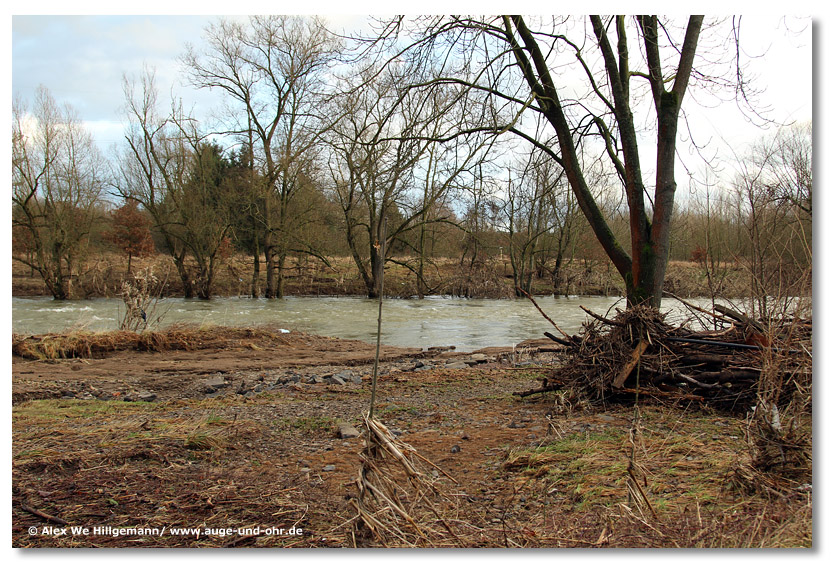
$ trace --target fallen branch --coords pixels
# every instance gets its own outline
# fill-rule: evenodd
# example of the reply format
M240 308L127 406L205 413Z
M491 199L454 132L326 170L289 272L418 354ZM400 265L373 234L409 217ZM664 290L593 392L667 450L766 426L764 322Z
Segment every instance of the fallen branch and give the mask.
M41 511L22 502L20 502L19 505L21 509L34 515L56 524L65 525L69 525L70 523L61 518L54 516L48 514Z
M665 337L665 340L672 342L690 343L694 344L709 345L740 350L769 350L779 352L785 351L791 353L800 354L801 351L793 349L786 349L777 347L773 347L735 343L731 343L727 342L693 338L669 337Z
M580 304L580 308L589 315L603 323L612 326L619 326L622 324L597 314L592 311L581 305Z
M563 335L568 341L572 341L571 337L564 332L540 307L534 299L529 293L519 287L518 290L528 298L545 319L553 325L555 329ZM554 336L546 335L550 338L554 340ZM573 346L573 344L568 344L568 346Z
M750 326L761 332L765 332L765 329L763 325L753 319L730 308L718 304L714 304L714 310L727 316L739 323Z
M545 330L544 336L555 342L560 344L564 346L572 348L575 345L571 342L569 342L559 338ZM539 351L543 351L540 348Z
M663 294L668 296L676 300L685 306L695 311L701 312L713 318L727 323L731 323L732 321L716 313L695 305L687 301L672 293L663 290Z

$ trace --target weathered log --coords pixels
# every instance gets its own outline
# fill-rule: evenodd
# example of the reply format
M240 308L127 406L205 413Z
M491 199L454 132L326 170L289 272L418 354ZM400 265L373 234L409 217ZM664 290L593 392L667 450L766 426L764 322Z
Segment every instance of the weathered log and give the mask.
M706 345L741 350L760 350L762 347L755 345L736 343L695 338L683 337L665 337L665 340L671 342L686 343Z
M680 356L680 362L683 364L698 364L717 365L724 366L730 364L732 360L731 356L725 355L702 353L696 353L694 354L688 354Z
M748 370L727 369L713 372L702 372L694 376L699 382L714 381L722 382L729 381L747 379L755 379L760 377L760 371Z
M648 340L642 339L634 350L629 360L613 381L613 387L618 389L622 387L630 374L638 363L641 357L649 345Z

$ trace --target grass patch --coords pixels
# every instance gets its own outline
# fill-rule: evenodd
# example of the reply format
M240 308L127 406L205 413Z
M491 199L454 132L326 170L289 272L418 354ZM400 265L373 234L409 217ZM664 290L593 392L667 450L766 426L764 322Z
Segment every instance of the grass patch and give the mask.
M331 431L335 428L336 422L334 418L330 417L313 417L299 417L283 418L277 422L277 428L281 430L296 431L308 434L324 431Z
M644 486L654 509L667 512L716 504L729 493L726 478L745 450L741 439L731 439L730 434L739 433L739 420L685 412L650 409L642 418L643 429L637 443L636 460L644 472ZM627 501L628 456L630 448L628 427L608 428L599 431L573 432L545 442L538 447L508 450L503 466L505 470L518 472L522 478L538 480L548 494L557 493L571 501L577 511L611 506Z
M234 449L249 438L258 436L263 430L257 423L223 417L215 410L192 408L183 402L154 403L150 402L89 401L69 400L34 400L16 406L13 410L13 451L14 467L21 469L47 469L54 465L84 467L127 461L134 458L146 459L155 457L163 461L170 461L179 450L223 452Z

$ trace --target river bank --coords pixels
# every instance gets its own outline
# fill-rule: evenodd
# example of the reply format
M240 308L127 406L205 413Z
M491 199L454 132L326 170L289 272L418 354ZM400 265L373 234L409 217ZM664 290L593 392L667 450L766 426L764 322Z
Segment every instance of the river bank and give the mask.
M474 266L450 259L436 259L426 268L425 277L428 284L424 294L472 298L511 298L515 296L511 264L506 256L489 259ZM284 285L284 296L366 296L365 286L350 258L333 258L329 266L314 258L289 260ZM609 262L590 260L572 260L564 263L557 286L553 282L551 268L532 278L531 293L535 295L575 295L622 296L624 292L622 280ZM750 279L739 265L725 265L710 283L703 266L693 262L672 261L667 272L665 290L681 297L702 297L714 294L721 297L736 298L749 296ZM129 279L125 257L113 254L95 256L88 263L75 288L77 298L106 298L119 296L124 279ZM220 264L212 294L219 297L251 296L252 258L236 255ZM157 255L132 261L131 274L151 271L160 282L159 293L166 297L181 297L184 293L170 256ZM401 265L390 263L386 266L385 293L392 298L414 298L419 296L414 274ZM20 262L12 261L12 295L18 297L35 297L49 294L41 278ZM265 274L261 274L261 292L265 291Z
M174 337L144 350L116 343L68 356L36 359L13 356L12 465L12 542L15 547L331 547L374 546L357 540L352 520L364 437L351 437L350 427L360 431L369 400L373 344L296 333L244 329L206 331ZM777 500L726 486L734 467L748 455L743 418L687 407L643 406L639 464L647 475L643 488L655 514L650 520L629 507L628 464L624 457L634 412L631 406L600 406L578 401L566 406L556 396L520 399L511 393L540 384L541 371L559 360L550 342L484 350L475 354L447 353L444 346L428 350L383 346L375 416L400 440L434 463L445 497L438 512L453 528L457 539L437 546L494 547L803 547L812 546L812 488L798 487ZM72 527L91 532L74 534L47 533L42 529ZM132 529L164 529L165 533L127 534ZM266 532L274 528L296 529L295 534ZM189 535L171 533L171 529L192 529Z

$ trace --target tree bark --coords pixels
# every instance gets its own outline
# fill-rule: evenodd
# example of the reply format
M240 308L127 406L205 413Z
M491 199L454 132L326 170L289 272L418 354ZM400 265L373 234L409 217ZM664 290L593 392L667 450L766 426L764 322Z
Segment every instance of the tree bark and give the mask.
M256 244L253 256L253 268L251 284L251 295L254 300L260 297L260 253L259 246Z

